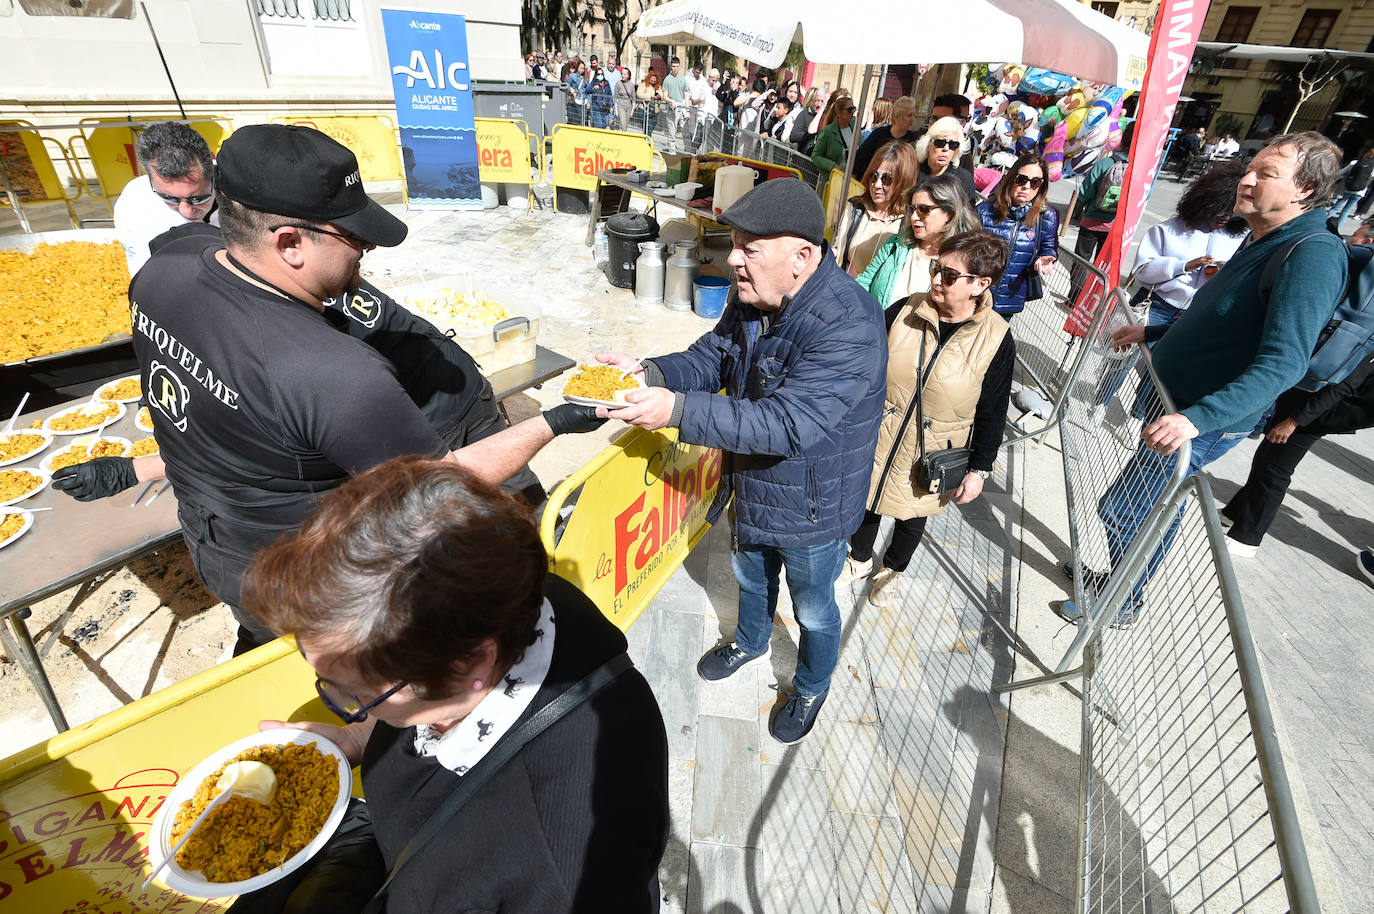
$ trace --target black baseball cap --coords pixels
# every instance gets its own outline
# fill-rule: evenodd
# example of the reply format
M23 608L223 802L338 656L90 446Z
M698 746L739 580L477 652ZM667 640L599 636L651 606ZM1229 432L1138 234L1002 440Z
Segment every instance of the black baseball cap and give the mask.
M215 188L233 201L264 212L337 225L369 243L386 247L397 246L407 237L408 226L369 197L363 187L356 157L347 147L316 129L297 125L259 124L238 128L223 143L217 157Z
M795 235L820 246L824 240L825 211L815 191L797 178L775 178L766 181L747 192L717 218L720 222L752 236L763 237L782 235Z

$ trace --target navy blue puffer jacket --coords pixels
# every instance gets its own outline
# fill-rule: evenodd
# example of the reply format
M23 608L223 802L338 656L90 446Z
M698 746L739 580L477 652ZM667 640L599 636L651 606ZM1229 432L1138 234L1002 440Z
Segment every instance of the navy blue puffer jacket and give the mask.
M1025 278L1034 260L1042 256L1058 257L1058 237L1059 219L1057 211L1051 206L1045 205L1040 215L1037 240L1035 226L1023 225L1014 218L1000 219L992 201L988 200L978 204L977 208L985 229L1008 242L1011 248L1006 269L994 288L994 311L1004 315L1015 314L1025 308Z
M708 519L715 521L732 490L735 496L736 532L740 544L791 547L819 544L852 535L862 519L886 389L887 340L881 308L873 298L839 268L827 248L816 271L781 313L768 315L738 301L735 292L716 327L683 352L651 359L669 390L686 392L679 435L684 442L719 448L725 452L725 473ZM727 396L713 393L723 387Z

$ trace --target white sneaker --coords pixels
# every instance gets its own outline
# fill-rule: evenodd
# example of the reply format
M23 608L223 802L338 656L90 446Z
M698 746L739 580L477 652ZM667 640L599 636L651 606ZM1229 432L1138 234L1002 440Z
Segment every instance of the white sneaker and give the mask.
M1107 404L1098 404L1092 408L1089 415L1088 422L1090 428L1100 428L1105 422L1107 408Z
M897 585L902 573L883 566L872 576L872 586L868 598L869 603L878 607L886 607L891 605L894 599Z
M1227 545L1230 555L1234 558L1253 558L1257 553L1259 547L1255 545L1246 544L1227 536Z
M847 557L839 578L837 584L850 587L854 582L867 578L871 574L873 565L873 558L862 562L855 560L851 557Z

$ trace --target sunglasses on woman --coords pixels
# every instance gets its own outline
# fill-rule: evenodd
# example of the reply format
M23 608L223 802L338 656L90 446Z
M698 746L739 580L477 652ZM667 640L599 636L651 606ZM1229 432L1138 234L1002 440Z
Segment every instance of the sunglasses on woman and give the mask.
M939 210L943 211L944 208L938 205L914 204L909 207L910 211L916 213L923 221L931 212Z
M1014 179L1015 186L1027 186L1033 190L1039 189L1043 183L1042 177L1033 177L1023 174L1017 174Z
M895 179L893 173L874 172L869 179L870 183L875 181L881 184L885 187L893 185Z
M952 268L944 266L935 261L931 261L930 266L930 274L933 279L938 276L945 287L953 284L961 278L978 278L975 274L964 273Z
M954 150L959 148L961 144L961 140L955 139L934 138L930 140L930 145L938 149L947 149Z

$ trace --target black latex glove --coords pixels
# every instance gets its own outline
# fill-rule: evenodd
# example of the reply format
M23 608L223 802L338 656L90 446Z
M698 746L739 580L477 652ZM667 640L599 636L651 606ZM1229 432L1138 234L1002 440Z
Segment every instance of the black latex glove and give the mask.
M583 433L593 431L601 427L607 420L596 417L596 407L567 404L562 404L542 413L555 436L568 433Z
M124 457L100 457L85 462L59 469L52 475L52 486L81 501L89 501L114 495L136 485L137 479L133 459Z

